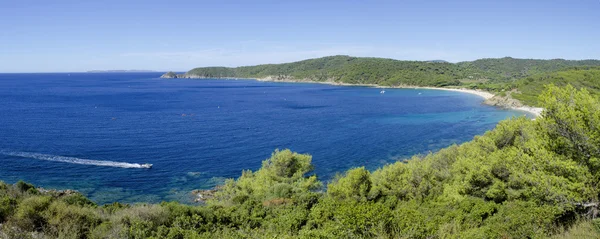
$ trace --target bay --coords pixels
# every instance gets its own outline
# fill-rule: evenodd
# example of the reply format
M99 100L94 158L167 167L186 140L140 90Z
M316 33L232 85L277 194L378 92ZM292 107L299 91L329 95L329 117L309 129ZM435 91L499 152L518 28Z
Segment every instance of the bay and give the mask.
M9 183L24 180L46 188L77 189L99 204L117 201L131 203L170 200L191 202L190 190L211 188L229 178L237 177L246 169L257 170L274 150L288 148L294 151L313 155L314 171L322 181L326 181L352 167L363 166L371 170L416 154L426 154L454 144L466 142L492 128L501 120L515 116L522 116L523 112L503 110L482 104L482 99L477 96L458 92L420 89L387 89L384 95L377 88L266 82L250 80L229 80L159 79L160 73L40 73L36 74L0 74L0 179ZM151 169L142 168L141 164L154 164Z

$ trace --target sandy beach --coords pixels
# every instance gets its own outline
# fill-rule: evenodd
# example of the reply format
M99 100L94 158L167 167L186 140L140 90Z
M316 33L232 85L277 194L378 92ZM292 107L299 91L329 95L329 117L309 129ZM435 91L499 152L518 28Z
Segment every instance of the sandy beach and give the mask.
M457 89L449 88L431 87L419 87L422 88L427 89L442 90L459 92L471 94L479 96L485 100L489 99L495 96L494 95L494 94L485 91L466 89Z
M495 96L495 95L489 92L479 90L465 89L442 88L439 87L415 87L418 88L431 89L440 90L444 90L460 92L464 93L473 94L481 97L485 100L491 99L491 98ZM536 117L540 116L543 110L543 108L537 107L525 106L522 106L518 107L508 107L511 109L515 110L524 111L532 114Z

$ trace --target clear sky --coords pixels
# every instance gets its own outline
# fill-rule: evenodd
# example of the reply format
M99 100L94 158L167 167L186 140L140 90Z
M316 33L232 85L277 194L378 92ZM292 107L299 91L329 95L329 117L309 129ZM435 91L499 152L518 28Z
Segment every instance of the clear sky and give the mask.
M449 0L371 1L281 1L126 1L3 0L0 4L0 72L67 72L115 69L137 69L185 71L197 66L235 66L285 62L338 54L394 58L404 60L426 60L441 59L453 62L509 56L520 58L600 59L600 0L493 0L453 1Z

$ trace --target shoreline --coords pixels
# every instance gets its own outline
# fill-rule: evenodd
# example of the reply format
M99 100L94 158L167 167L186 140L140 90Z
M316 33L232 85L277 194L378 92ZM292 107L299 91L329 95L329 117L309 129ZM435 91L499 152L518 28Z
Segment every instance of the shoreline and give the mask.
M374 84L354 84L344 83L329 81L317 82L319 81L301 80L278 80L270 78L257 78L253 80L268 82L296 83L312 83L332 85L339 86L357 86L378 88L399 89L419 89L440 90L451 91L465 93L475 95L481 97L484 101L481 103L502 108L512 110L521 111L532 114L536 118L540 116L544 108L521 105L523 106L501 105L497 105L489 104L488 100L496 96L493 93L485 91L462 88L455 88L433 87L411 86L382 86Z
M413 86L409 85L393 86L383 86L375 84L353 84L340 82L336 82L331 79L327 81L315 81L308 79L293 79L288 76L286 77L277 77L277 78L270 76L263 78L249 78L227 77L221 77L217 78L200 76L196 75L178 74L169 75L167 73L160 77L163 78L176 78L199 79L206 79L243 80L253 80L267 82L296 83L302 83L323 84L339 86L354 86L395 89L423 89L438 90L453 91L475 95L481 97L484 101L481 103L488 105L510 110L520 111L532 114L536 118L540 116L543 110L543 108L521 105L517 106L513 104L492 103L489 100L497 96L493 94L493 93L481 90L477 90L462 88L431 87L423 86Z

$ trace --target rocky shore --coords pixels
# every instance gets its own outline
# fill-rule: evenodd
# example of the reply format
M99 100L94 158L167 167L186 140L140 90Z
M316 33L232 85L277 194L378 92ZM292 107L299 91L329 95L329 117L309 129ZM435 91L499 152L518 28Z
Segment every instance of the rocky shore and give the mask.
M49 194L60 197L64 196L68 196L80 193L76 190L66 189L66 190L48 189L47 189L39 187L35 189L39 190L38 191L45 194Z
M522 104L521 102L511 97L510 96L512 92L508 92L506 96L501 96L493 95L490 97L485 99L484 103L489 105L503 108L516 110L523 111L530 113L538 117L542 114L543 108L527 106Z
M216 187L206 190L194 190L190 193L194 196L194 202L197 203L202 203L206 202L206 201L214 198L215 197L215 193L221 189L221 186L216 186Z
M220 77L206 76L191 74L186 73L182 74L178 74L174 72L170 71L160 76L160 78L169 79L183 78L184 79L249 79L256 80L253 78L246 78L228 77Z

